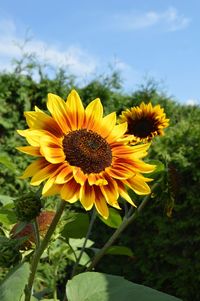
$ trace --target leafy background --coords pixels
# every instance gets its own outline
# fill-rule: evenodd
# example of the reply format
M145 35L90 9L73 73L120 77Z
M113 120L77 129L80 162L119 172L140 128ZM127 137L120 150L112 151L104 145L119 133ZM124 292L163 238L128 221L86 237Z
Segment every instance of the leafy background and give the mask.
M26 128L23 112L33 109L35 105L46 111L46 98L48 92L57 94L64 98L73 87L77 89L85 105L95 98L100 97L105 109L106 114L114 110L119 114L122 109L139 104L143 101L147 103L150 101L154 104L161 104L170 120L170 125L164 137L155 139L152 144L149 155L149 159L160 160L165 166L167 172L157 175L161 185L154 193L148 205L141 216L137 219L135 223L126 230L116 244L120 246L125 246L131 248L132 252L128 252L128 256L107 254L96 269L100 272L124 276L128 280L154 288L188 301L200 301L200 218L199 184L200 180L200 132L199 128L200 120L200 106L190 106L178 103L161 91L155 82L150 80L134 92L127 94L123 92L118 72L114 72L109 76L94 78L90 83L83 87L78 86L74 77L61 69L56 71L55 75L50 77L43 67L32 56L15 62L15 68L13 72L1 72L0 79L0 195L15 197L30 189L27 181L23 181L18 178L31 159L18 152L15 147L24 144L24 140L16 133L16 129ZM68 260L62 259L57 283L55 284L51 277L50 268L44 268L52 266L54 271L53 262L42 262L38 272L38 278L42 278L49 287L56 285L62 288L62 280L67 278L70 267ZM114 231L99 220L95 224L91 239L96 242L96 248L100 248L109 236ZM55 259L59 257L59 252L67 249L57 242L52 248L51 256ZM136 202L140 203L140 198L134 195ZM4 271L3 267L0 271L3 278Z

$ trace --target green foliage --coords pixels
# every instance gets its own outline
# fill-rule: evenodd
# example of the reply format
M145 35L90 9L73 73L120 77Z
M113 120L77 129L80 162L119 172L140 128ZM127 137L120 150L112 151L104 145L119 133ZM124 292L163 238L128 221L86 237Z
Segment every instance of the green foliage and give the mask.
M68 282L67 287L67 296L69 301L77 301L75 300L84 301L122 301L130 301L134 300L149 301L176 301L181 300L174 297L157 291L150 288L132 283L128 281L121 277L110 275L93 272L88 273L80 274Z
M21 301L25 285L27 283L27 279L29 274L29 265L28 263L24 263L12 269L0 285L0 300L3 301L9 301L13 300L17 301Z

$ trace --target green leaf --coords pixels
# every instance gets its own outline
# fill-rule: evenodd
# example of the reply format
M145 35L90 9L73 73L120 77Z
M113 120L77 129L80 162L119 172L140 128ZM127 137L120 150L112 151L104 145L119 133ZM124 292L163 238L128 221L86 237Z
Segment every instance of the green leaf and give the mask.
M111 246L106 252L106 254L115 255L123 255L131 257L133 256L133 253L131 249L127 247L123 246Z
M161 161L157 160L148 160L147 164L148 163L149 164L156 165L156 167L154 171L144 176L147 176L148 178L152 178L151 177L155 179L156 178L159 176L160 176L160 174L164 173L166 169L164 164Z
M88 214L82 213L73 213L73 219L70 220L64 227L61 233L61 234L64 238L68 240L70 238L82 238L86 236L88 230L89 224L89 219Z
M12 210L10 210L6 208L0 208L0 222L6 225L11 225L16 223L17 221L16 215L14 211Z
M108 219L105 219L100 216L99 217L103 223L104 223L108 226L112 228L113 228L117 229L120 225L122 223L122 219L120 215L119 211L118 211L113 208L109 208L109 215Z
M0 285L0 300L3 301L12 301L10 300L17 301L21 301L23 293L26 283L27 285L27 281L29 273L29 265L26 261L25 263L21 264L14 268L8 273L6 277Z
M94 272L88 272L77 275L73 279L68 281L67 286L67 295L68 301L118 301L131 301L135 300L144 301L180 301L180 299L158 291L145 286L139 285L126 280L122 277L110 275Z
M6 155L1 155L0 158L0 163L7 167L9 169L13 171L17 170L16 169L15 165L10 161L8 156Z
M12 203L13 205L13 198L9 196L5 195L0 195L0 203L4 206Z

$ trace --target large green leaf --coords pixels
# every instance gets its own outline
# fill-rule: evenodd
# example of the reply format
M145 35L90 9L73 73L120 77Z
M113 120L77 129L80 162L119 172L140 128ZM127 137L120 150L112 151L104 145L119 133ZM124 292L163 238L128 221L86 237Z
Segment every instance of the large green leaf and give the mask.
M105 219L100 216L99 217L103 223L104 223L108 226L112 228L116 228L115 229L119 227L122 222L122 219L120 215L119 211L118 211L113 208L109 208L109 215L108 219Z
M68 301L118 301L134 301L132 300L141 301L180 301L180 299L147 287L130 282L121 277L94 272L86 272L74 277L72 280L68 281L67 286L67 295Z
M125 246L111 246L106 252L106 254L115 255L123 255L131 257L133 256L133 253L131 249Z
M0 203L4 206L8 204L13 204L13 198L9 196L5 195L0 195Z
M69 222L67 222L63 229L61 233L64 238L68 240L70 238L82 238L86 236L88 230L89 224L89 219L88 214L80 213L73 213L73 215Z
M27 284L29 272L29 265L26 261L25 263L19 265L11 270L3 281L0 285L0 300L3 301L21 301L22 299L24 289L26 284Z

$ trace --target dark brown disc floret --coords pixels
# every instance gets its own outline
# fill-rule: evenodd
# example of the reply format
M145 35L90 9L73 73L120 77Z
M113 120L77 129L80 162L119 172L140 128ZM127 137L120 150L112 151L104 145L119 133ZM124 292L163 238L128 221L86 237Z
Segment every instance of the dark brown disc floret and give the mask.
M104 170L111 165L112 159L112 152L110 147L106 140L96 133L90 130L82 129L79 130L71 131L64 137L63 142L63 149L66 157L66 161L68 161L70 165L80 167L82 171L86 174L93 173L99 173Z
M157 130L156 123L158 122L152 118L144 118L146 117L139 119L132 120L134 119L129 119L128 122L128 134L131 134L137 136L135 137L145 138L149 136L151 136L152 133Z

